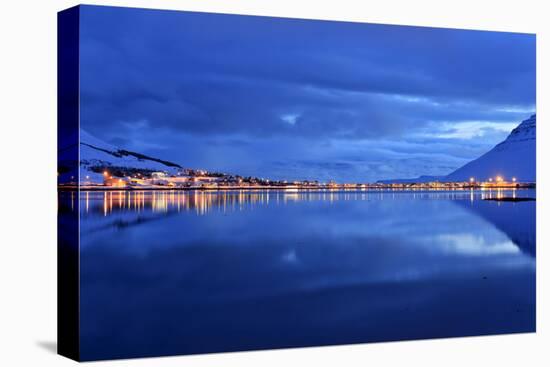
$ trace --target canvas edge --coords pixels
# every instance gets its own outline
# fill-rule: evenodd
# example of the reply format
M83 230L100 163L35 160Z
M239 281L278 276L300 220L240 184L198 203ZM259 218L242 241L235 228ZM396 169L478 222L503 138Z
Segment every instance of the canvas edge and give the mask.
M58 180L63 169L67 169L67 161L70 169L75 171L78 177L79 148L79 39L80 7L76 6L57 13L57 106L58 170ZM62 217L58 214L63 209L58 199L57 282L57 353L68 358L80 361L79 292L79 200L75 200L76 210L71 210L72 215ZM76 145L77 149L70 149L61 159L60 150Z

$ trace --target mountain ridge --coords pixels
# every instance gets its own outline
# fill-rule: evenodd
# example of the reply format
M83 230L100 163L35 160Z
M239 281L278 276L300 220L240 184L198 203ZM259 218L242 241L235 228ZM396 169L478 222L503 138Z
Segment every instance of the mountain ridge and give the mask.
M436 176L424 175L416 178L379 180L378 183L423 183L436 181L445 182L464 182L473 179L477 181L483 181L499 176L507 180L514 179L518 182L536 182L536 114L533 114L512 130L505 140L497 144L489 151L445 176ZM160 171L172 174L180 173L184 168L179 164L117 147L101 140L90 134L85 129L80 129L79 144L74 144L59 151L60 162L64 163L64 155L68 167L76 167L60 172L60 181L72 181L79 175L82 181L103 183L103 170L127 173L138 172L150 172ZM79 156L79 163L71 158ZM77 164L80 170L80 175L76 172ZM74 149L80 149L76 156Z
M454 171L445 177L445 181L466 181L472 178L479 181L498 176L508 179L514 178L519 182L536 182L536 114L533 114L527 119L523 121L515 128L511 132L506 139L478 158L468 163Z
M447 175L439 176L434 176L424 175L416 178L402 179L389 179L377 181L379 183L422 183L431 181L450 182L463 182L468 181L472 178L477 181L482 181L499 176L507 180L515 179L518 182L536 182L536 113L521 122L521 123L511 131L507 138L479 157L463 165Z
M81 183L104 183L103 171L146 171L150 172L159 171L167 172L174 174L184 168L179 164L117 147L101 140L92 135L82 128L79 131L79 143L66 147L58 152L61 162L66 157L79 157L78 169L80 170L80 174L74 169L61 173L60 182L74 181L75 177L79 176ZM74 149L80 150L75 154Z

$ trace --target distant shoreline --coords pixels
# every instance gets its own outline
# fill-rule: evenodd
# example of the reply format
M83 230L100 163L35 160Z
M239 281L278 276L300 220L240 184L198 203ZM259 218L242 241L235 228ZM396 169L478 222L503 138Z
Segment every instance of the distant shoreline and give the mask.
M58 187L58 191L126 191L130 192L135 191L206 191L211 192L222 191L256 191L261 190L295 192L313 192L317 191L328 192L361 192L392 191L412 192L433 191L463 191L503 189L512 190L522 190L535 189L536 185L528 185L513 187L508 186L474 187L458 187L454 188L448 187L435 188L423 187L396 187L388 186L360 188L356 187L337 187L331 188L319 186L305 187L283 186L254 186L244 187L240 186L214 187L152 187L122 187L100 186L74 186L64 185Z

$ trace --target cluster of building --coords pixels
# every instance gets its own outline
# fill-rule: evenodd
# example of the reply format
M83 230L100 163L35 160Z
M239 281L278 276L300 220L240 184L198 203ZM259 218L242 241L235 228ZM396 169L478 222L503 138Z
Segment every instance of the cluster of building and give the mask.
M505 180L501 175L494 178L489 178L484 181L479 181L472 177L468 181L456 182L432 181L434 182L390 183L381 184L382 187L396 188L401 189L459 189L500 188L521 188L534 187L534 183L519 182L514 176L510 181Z
M339 190L394 189L440 189L445 190L483 188L510 188L533 187L532 183L520 183L514 178L508 181L501 176L480 181L472 177L468 181L460 182L448 182L436 181L432 182L382 183L338 183L331 181L327 183L321 183L317 181L277 181L253 177L247 177L209 173L205 171L183 171L175 175L170 175L165 172L152 172L145 175L137 173L130 176L120 177L113 176L107 170L102 173L104 178L102 187L117 188L131 188L144 189L148 188L163 189L241 189L245 188L286 189L316 189Z

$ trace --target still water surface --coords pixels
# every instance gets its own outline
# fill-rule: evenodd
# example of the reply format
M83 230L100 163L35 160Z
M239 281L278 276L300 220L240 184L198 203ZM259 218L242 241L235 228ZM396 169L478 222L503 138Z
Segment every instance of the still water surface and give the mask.
M246 191L222 192L128 192L122 191L60 193L60 205L65 211L80 210L81 352L83 359L94 359L196 353L412 339L535 331L535 202L499 202L482 200L490 197L535 196L534 190L500 191L404 192L400 191L322 192Z

